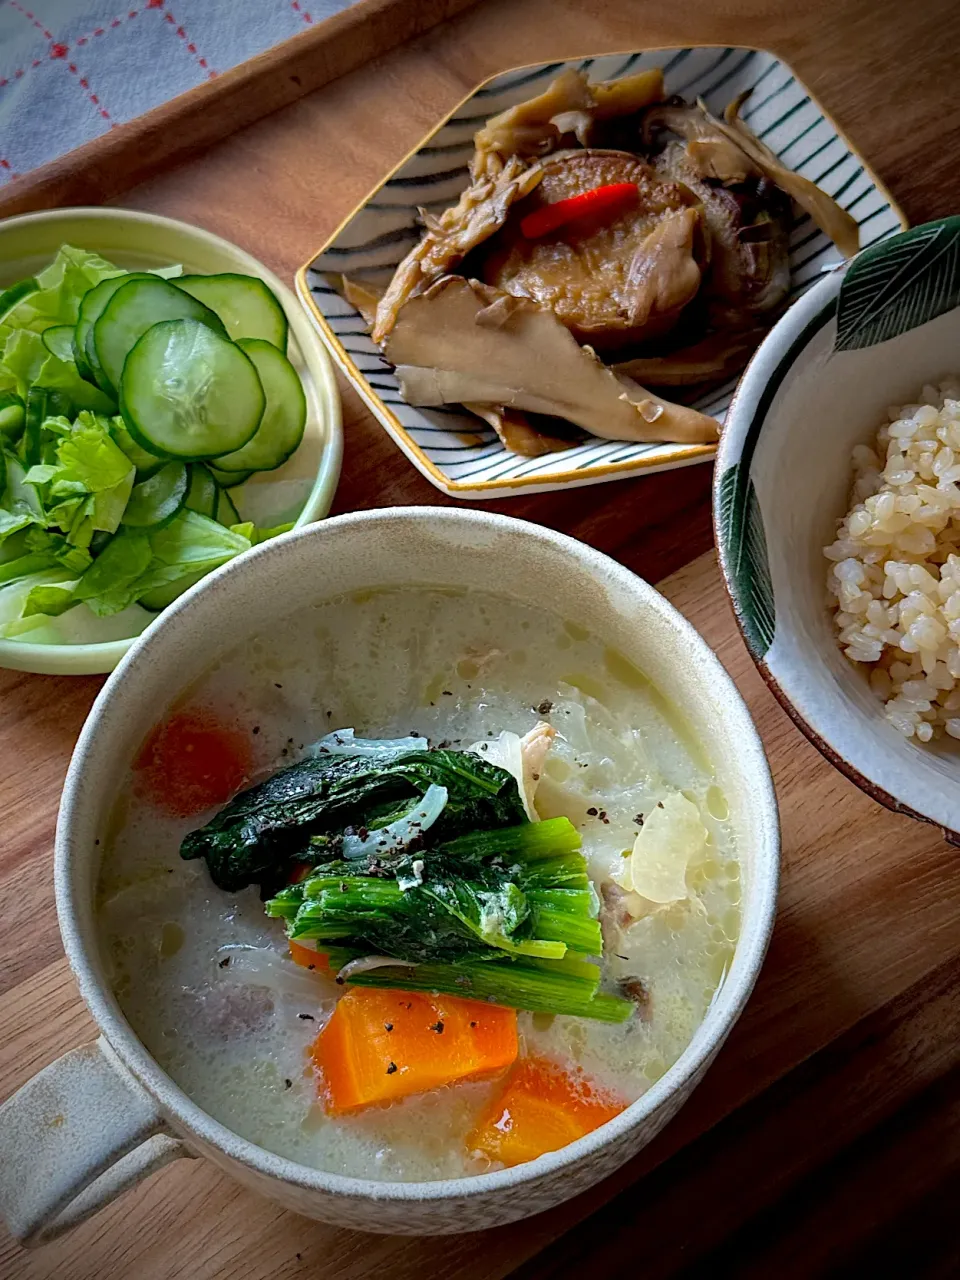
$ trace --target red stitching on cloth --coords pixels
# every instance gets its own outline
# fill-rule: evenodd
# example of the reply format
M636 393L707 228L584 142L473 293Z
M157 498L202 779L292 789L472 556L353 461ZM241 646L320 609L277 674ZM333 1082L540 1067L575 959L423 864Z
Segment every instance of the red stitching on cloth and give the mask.
M301 9L301 5L299 0L291 0L291 6L294 11L298 13L306 24L312 24L313 20L310 13Z
M78 81L92 105L97 109L100 117L106 120L110 120L111 118L108 111L103 108L97 95L89 91L89 83L86 77L80 77L78 69L75 63L69 63L68 70L73 74L78 76Z
M38 20L32 12L28 11L16 0L9 0L10 7L21 13L26 18L38 29L42 31L46 39L50 40L54 39L52 33L45 28L42 22Z
M196 45L189 40L185 27L179 24L178 21L170 11L165 10L163 15L165 22L175 27L175 32L179 39L183 41L188 52L196 56L197 52ZM148 8L163 8L166 0L148 0ZM208 69L208 63L204 57L197 57L198 64L201 68ZM215 78L218 73L213 70L209 70L207 78Z

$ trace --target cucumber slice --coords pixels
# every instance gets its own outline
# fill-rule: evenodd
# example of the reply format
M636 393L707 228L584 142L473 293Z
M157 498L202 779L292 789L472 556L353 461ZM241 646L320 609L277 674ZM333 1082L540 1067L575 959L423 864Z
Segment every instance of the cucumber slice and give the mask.
M115 293L123 286L133 281L151 278L145 273L122 273L102 281L84 294L80 303L77 322L74 331L74 357L78 370L84 378L95 383L108 393L113 393L113 388L109 385L101 368L93 341L93 326Z
M175 280L175 285L212 309L222 320L230 337L234 340L254 338L267 341L285 353L287 344L288 324L285 312L268 286L260 278L236 273L224 273L213 275L186 275Z
M206 307L188 294L156 276L128 281L116 291L93 326L93 345L103 374L113 391L119 388L125 359L142 336L158 322L185 319L201 322L210 330L225 337L225 330L219 318ZM183 352L183 358L189 362L189 352Z
M74 351L73 347L74 333L74 327L70 325L58 325L47 328L42 334L42 340L45 347L60 360L74 362Z
M0 393L0 438L5 444L12 445L19 439L24 430L25 412L24 401L14 393Z
M265 408L265 397L255 366L241 348L196 319L174 319L155 324L145 332L127 357L121 381L120 409L131 435L148 451L187 461L214 457L235 451L254 436ZM110 306L97 324L109 319Z
M29 277L15 283L0 293L0 324L2 324L8 312L12 310L23 298L38 290L39 284L35 277Z
M298 447L303 437L307 414L306 396L299 376L286 356L272 344L261 339L238 339L237 344L255 365L266 396L266 407L258 429L251 441L236 452L217 458L217 469L222 472L237 471L270 471L282 465Z
M220 490L217 520L226 527L230 527L243 521L230 494L225 490Z
M209 464L209 470L221 489L228 489L237 487L242 484L254 474L252 471L222 472L215 465Z
M175 517L185 502L189 480L187 467L182 462L169 462L150 477L134 485L121 520L124 526L144 530L161 528Z
M194 463L189 466L189 484L185 503L186 507L216 521L220 495L219 487L209 469L201 463Z
M121 418L115 416L110 425L110 433L115 442L135 466L137 473L137 482L148 478L164 466L165 460L141 447L131 435Z

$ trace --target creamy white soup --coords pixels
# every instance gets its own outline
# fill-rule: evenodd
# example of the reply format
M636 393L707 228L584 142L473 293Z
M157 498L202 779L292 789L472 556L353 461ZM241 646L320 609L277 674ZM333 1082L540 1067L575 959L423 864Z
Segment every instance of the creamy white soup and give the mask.
M731 961L739 929L740 868L724 797L697 742L664 695L623 657L573 623L523 604L479 593L414 588L368 592L304 609L219 658L168 714L196 713L227 727L249 755L246 786L304 759L311 745L336 729L367 739L426 738L433 749L473 750L508 768L525 736L536 767L524 777L536 821L567 817L579 833L603 937L600 991L631 1003L622 1022L519 1008L516 1017L517 1059L546 1063L619 1108L637 1099L674 1063L693 1037ZM174 817L144 784L136 762L122 786L104 852L98 900L103 947L121 1008L152 1055L194 1101L229 1128L272 1152L330 1172L384 1180L426 1180L479 1173L522 1158L476 1142L477 1127L496 1122L498 1101L518 1067L465 1078L385 1103L332 1114L312 1049L345 992L372 991L293 961L282 919L268 917L256 886L228 893L214 884L204 861L180 858L180 841L211 818L214 810Z

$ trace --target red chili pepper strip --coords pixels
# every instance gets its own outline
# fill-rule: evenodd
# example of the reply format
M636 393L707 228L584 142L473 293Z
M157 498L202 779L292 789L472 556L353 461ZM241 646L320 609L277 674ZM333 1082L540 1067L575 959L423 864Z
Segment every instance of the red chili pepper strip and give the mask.
M542 237L571 221L589 215L620 212L636 202L640 195L635 183L626 182L604 185L569 198L545 205L527 215L520 221L521 234L530 239Z

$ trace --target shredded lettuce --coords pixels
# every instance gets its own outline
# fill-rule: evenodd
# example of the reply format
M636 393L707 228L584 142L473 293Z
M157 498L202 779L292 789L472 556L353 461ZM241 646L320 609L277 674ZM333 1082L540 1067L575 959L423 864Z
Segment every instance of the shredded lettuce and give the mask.
M74 428L56 444L56 462L33 465L25 475L25 482L40 491L48 526L60 529L73 546L88 547L95 531L114 533L118 528L134 483L135 467L113 440L105 420L88 412L80 413Z
M37 387L60 392L71 404L75 411L84 410L110 414L117 410L114 400L100 389L81 377L73 360L61 360L45 346L40 334L23 328L12 333L6 340L0 365L0 389L12 391L24 401L32 388Z
M204 575L249 548L290 528L291 524L265 530L248 521L231 528L184 509L165 527L137 531L121 523L135 481L163 462L132 438L115 398L82 375L73 357L70 331L64 330L55 355L44 343L43 333L53 326L76 326L84 294L102 282L127 272L94 252L64 244L46 269L0 293L0 636L26 634L78 605L87 607L63 628L62 635L99 635L97 620L118 616L141 601L144 609L159 610ZM151 273L168 280L182 275L181 265L153 268ZM119 634L122 621L102 627L104 637ZM145 615L133 609L132 629L135 633ZM44 639L62 634L56 628L46 630Z
M140 593L139 581L150 566L153 558L148 535L126 530L112 539L79 580L74 595L75 602L84 601L96 616L105 617L120 612L134 602Z
M170 524L148 535L152 556L151 564L139 583L139 595L167 586L189 575L206 573L218 567L251 546L250 540L205 516L190 510L182 510Z
M38 333L53 325L76 324L82 296L103 279L122 274L123 270L94 253L66 244L59 250L53 262L36 275L37 289L29 293L0 318L0 344L15 330L28 330Z

